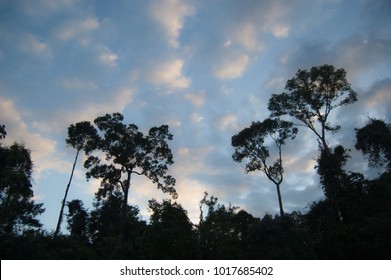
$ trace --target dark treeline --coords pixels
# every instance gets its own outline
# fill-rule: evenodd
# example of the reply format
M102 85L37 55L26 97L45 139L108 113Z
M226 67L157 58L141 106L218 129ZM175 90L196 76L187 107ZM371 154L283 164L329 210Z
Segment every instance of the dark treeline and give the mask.
M166 125L151 128L147 135L142 134L135 124L123 124L123 117L120 113L109 114L96 118L94 123L84 122L73 124L68 128L67 144L76 150L75 159L61 205L56 229L52 232L45 231L37 218L45 209L33 200L32 182L33 164L28 148L18 142L6 147L0 142L0 259L391 259L391 125L382 120L370 119L363 127L355 129L355 148L364 154L369 166L380 174L376 179L366 178L363 174L346 170L346 165L350 158L350 150L341 143L336 146L329 146L329 138L340 130L340 125L330 123L328 117L333 110L357 101L357 95L347 82L345 70L324 65L306 70L299 70L293 78L287 81L285 93L271 95L268 105L270 117L262 121L255 122L232 137L233 161L244 162L246 172L262 171L276 189L280 214L274 216L267 214L261 219L236 206L220 204L217 198L206 193L199 201L199 221L195 224L190 221L187 211L176 200L175 180L169 173L169 166L174 163L169 143L173 136ZM324 199L309 203L307 212L285 213L280 189L284 187L284 146L289 139L294 139L301 129L310 129L318 139L319 151L316 167L320 179L319 186L324 191ZM94 178L101 180L101 185L95 196L92 210L86 209L81 200L67 201L67 193L71 186L74 169L81 151L87 155L84 165L87 179ZM149 200L150 218L147 222L140 217L137 205L129 205L128 198L133 176L145 176L165 193L171 194L172 198L161 201ZM0 124L0 140L6 138L6 127ZM61 223L66 224L67 232L61 233Z

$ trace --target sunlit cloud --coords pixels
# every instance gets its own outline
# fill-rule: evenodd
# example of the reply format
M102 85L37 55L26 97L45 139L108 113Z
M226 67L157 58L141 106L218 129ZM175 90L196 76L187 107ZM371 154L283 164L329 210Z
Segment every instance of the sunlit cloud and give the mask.
M232 114L227 114L220 118L218 122L218 128L221 130L234 130L238 129L237 121L238 119L236 115Z
M296 70L324 64L332 64L347 71L349 81L360 97L358 102L332 114L331 122L343 125L340 132L330 136L330 145L341 143L354 147L354 128L364 124L368 117L391 118L390 84L391 40L386 1L375 5L370 1L348 1L346 6L330 1L209 1L177 0L147 1L119 1L114 4L109 1L47 0L19 0L6 2L8 14L0 18L0 123L6 124L8 144L15 140L24 142L32 151L37 173L36 185L51 190L52 186L42 181L53 173L62 191L55 197L50 193L38 193L47 208L47 216L58 212L49 206L53 199L60 201L71 167L74 150L65 148L64 138L68 125L81 121L91 121L105 113L122 112L127 122L136 124L142 129L166 123L174 135L171 148L174 154L174 165L170 166L170 171L177 180L178 200L196 221L199 216L199 202L205 190L225 202L240 206L255 216L279 212L273 185L261 173L245 174L243 165L232 161L231 137L253 121L262 120L268 116L267 103L271 94L283 92L287 80L295 75ZM320 197L319 179L314 168L319 153L315 135L301 127L298 136L284 145L283 156L286 176L283 185L283 199L289 209L302 209L310 202ZM145 178L134 177L129 202L139 206L148 219L148 199L170 198ZM75 176L74 196L90 202L100 183L99 179L85 183L85 171L80 164ZM352 171L358 171L367 165L352 152Z
M205 93L204 91L200 91L200 92L191 93L187 93L184 97L185 99L190 101L194 106L199 107L203 106L205 103Z
M154 66L150 73L149 80L153 83L158 85L162 85L168 88L169 90L184 89L189 87L191 83L191 79L183 75L182 70L184 65L184 61L179 59L173 59L175 60L170 60L162 62Z
M217 68L214 72L214 74L217 78L222 79L232 79L236 78L241 77L245 70L249 62L249 58L248 56L244 54L237 57L231 60L226 60L220 65Z
M247 22L243 24L239 26L238 26L234 33L237 43L246 49L246 50L253 51L257 50L258 51L262 50L262 45L257 39L258 35L257 32L258 32L255 25L249 22ZM231 45L231 41L229 41L229 45L227 46Z
M83 121L93 121L97 117L109 113L118 112L122 113L126 107L132 102L134 93L133 89L122 87L121 88L115 89L107 93L110 98L110 102L104 101L99 101L91 102L88 104L74 104L74 106L66 111L62 111L54 112L50 119L46 120L44 123L38 122L32 122L32 126L40 131L48 133L59 132L63 131L71 124Z
M67 162L59 159L56 155L56 142L37 133L30 131L20 112L11 100L4 99L0 97L0 114L1 124L4 124L7 132L7 136L4 142L9 145L15 142L24 144L31 152L32 158L34 162L34 176L36 180L39 180L44 170L56 170L60 172L64 172L67 171L69 166Z
M175 48L179 47L179 40L180 33L183 27L185 18L193 14L195 9L188 3L184 1L180 0L165 0L163 1L157 1L152 5L151 12L152 16L164 29L167 35L169 44Z

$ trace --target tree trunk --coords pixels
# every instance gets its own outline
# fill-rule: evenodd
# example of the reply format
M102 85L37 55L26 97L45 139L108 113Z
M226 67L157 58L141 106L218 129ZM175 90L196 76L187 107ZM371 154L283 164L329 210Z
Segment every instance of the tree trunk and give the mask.
M120 233L122 241L124 241L125 237L125 227L127 216L128 197L128 195L130 187L131 172L129 170L128 175L128 177L126 183L124 187L124 195L122 207L121 212L120 231Z
M78 157L80 150L81 149L78 149L76 154L72 169L70 178L67 186L66 189L60 212L59 216L58 221L54 235L56 237L58 234L60 230L61 225L63 216L63 213L67 197L68 193L70 187L74 172Z
M280 184L276 184L277 191L278 197L279 206L280 210L280 215L281 217L284 216L284 212L282 203L282 199L280 189Z

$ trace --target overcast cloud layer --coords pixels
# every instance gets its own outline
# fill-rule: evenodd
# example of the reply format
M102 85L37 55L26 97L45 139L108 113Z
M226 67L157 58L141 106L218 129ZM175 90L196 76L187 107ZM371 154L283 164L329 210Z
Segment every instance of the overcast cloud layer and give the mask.
M15 140L26 144L31 150L35 164L34 189L36 200L45 204L46 210L41 219L48 231L54 228L75 152L65 145L67 127L73 123L94 118L105 113L122 112L127 123L135 123L144 133L152 126L168 124L175 138L171 143L175 163L170 170L176 179L179 199L193 221L198 222L198 204L205 190L218 197L222 203L230 202L259 217L267 212L274 214L279 211L275 189L263 174L244 174L244 165L232 161L231 137L253 121L262 120L268 116L267 102L271 94L283 92L286 80L294 76L297 70L324 64L332 64L347 71L349 81L358 93L359 101L355 104L333 113L332 119L342 125L341 133L329 137L331 144L341 143L352 148L353 159L348 165L352 170L365 172L366 164L354 149L354 128L364 126L367 117L391 119L391 1L354 0L262 1L243 0L197 1L174 0L150 1L9 0L0 2L0 123L6 125L8 144ZM307 204L323 196L314 167L318 153L316 139L309 131L301 129L298 137L284 147L285 180L282 186L283 203L287 211L297 210L304 211ZM148 216L147 203L150 198L168 198L144 178L136 178L132 183L129 201L139 206L144 217ZM91 210L93 195L99 185L99 181L86 182L84 170L80 159L69 198L82 199Z

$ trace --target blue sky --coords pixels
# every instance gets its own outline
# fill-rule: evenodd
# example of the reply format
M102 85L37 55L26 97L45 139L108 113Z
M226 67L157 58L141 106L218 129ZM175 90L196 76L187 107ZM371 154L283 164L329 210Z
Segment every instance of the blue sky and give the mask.
M75 150L66 146L67 129L70 124L114 112L124 113L126 123L133 123L146 133L151 126L168 124L174 136L171 146L175 162L170 169L177 181L178 200L188 212L191 219L197 223L199 215L198 204L205 190L218 197L222 203L231 203L244 209L256 216L278 213L277 196L273 185L262 173L244 174L244 165L232 161L231 137L253 121L262 120L268 116L267 102L272 93L283 93L286 80L294 76L297 70L327 64L346 69L349 81L358 94L359 102L332 113L332 120L342 125L340 133L329 137L331 144L342 143L352 149L352 159L347 166L351 170L371 173L359 153L354 150L354 129L364 125L368 117L391 119L391 1L367 0L250 1L218 0L214 1L168 0L155 1L1 0L0 5L0 123L6 124L7 136L6 143L23 142L31 151L35 163L34 184L35 199L45 204L46 212L40 217L47 230L54 229L64 191L69 177ZM284 147L285 180L282 186L284 209L304 211L307 204L323 196L314 167L318 153L316 139L309 131L301 129L298 137ZM134 178L129 197L130 204L138 205L144 218L148 218L147 200L169 198L144 178ZM99 186L99 180L87 182L80 158L68 199L82 199L88 208L92 208L93 195Z

